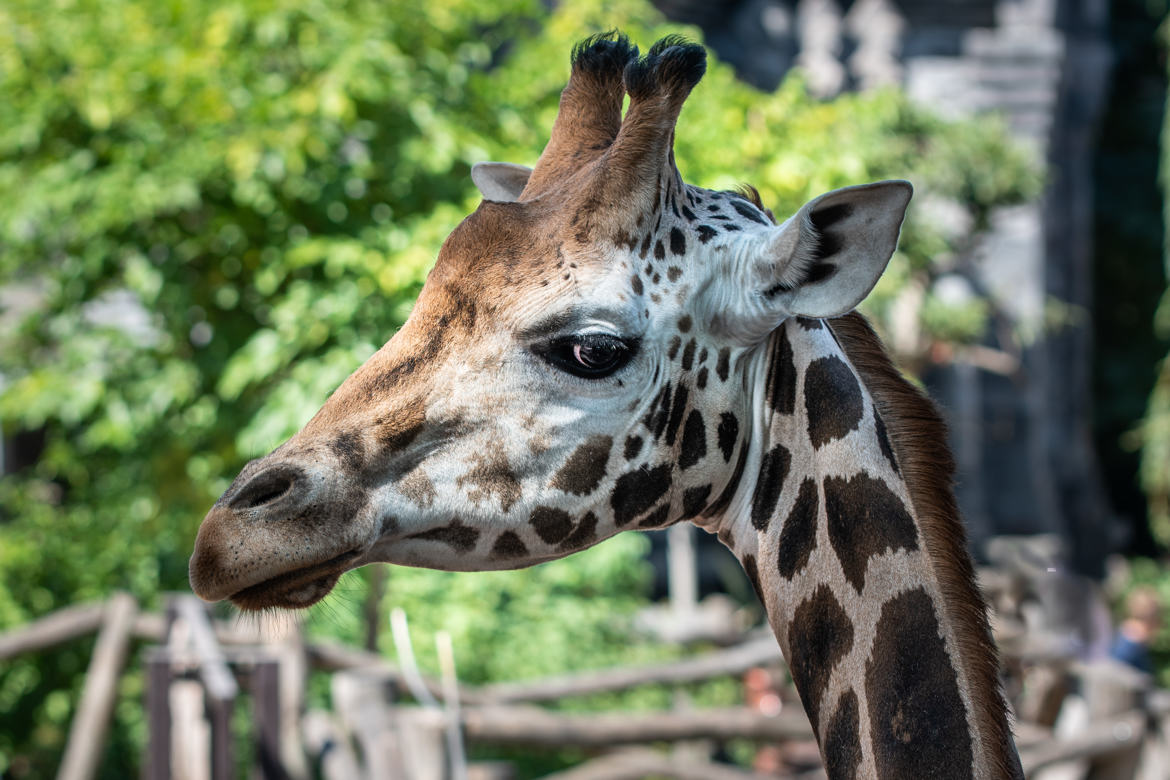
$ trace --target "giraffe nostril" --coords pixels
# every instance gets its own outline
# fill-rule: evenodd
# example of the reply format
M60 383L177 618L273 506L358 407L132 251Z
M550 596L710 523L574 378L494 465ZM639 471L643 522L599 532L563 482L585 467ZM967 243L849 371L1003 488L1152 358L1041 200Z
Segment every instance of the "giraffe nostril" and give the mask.
M301 475L299 470L281 466L277 466L260 473L246 484L229 503L230 507L237 510L254 509L277 501L290 493Z

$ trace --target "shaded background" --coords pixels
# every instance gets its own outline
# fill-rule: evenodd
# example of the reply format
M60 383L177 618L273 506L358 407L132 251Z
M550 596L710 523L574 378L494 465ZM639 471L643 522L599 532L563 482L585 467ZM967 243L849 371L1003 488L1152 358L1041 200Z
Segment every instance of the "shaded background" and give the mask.
M688 182L721 189L749 181L779 216L827 189L880 178L909 178L917 190L898 253L866 306L904 368L924 383L946 410L960 467L959 493L977 559L997 563L997 537L1045 534L1044 556L1068 578L1056 611L1083 611L1114 554L1145 556L1134 576L1170 593L1159 559L1170 536L1170 376L1166 291L1159 142L1166 93L1165 2L1134 0L806 0L482 2L190 2L6 0L0 11L0 630L121 588L151 606L167 591L187 590L186 563L199 520L241 465L297 431L336 386L403 322L443 238L478 201L467 171L487 158L532 164L547 139L575 40L617 26L643 46L672 31L701 39L714 54L707 76L683 109L675 152ZM525 571L464 575L394 568L382 603L405 607L420 638L441 628L452 632L461 679L479 683L681 655L689 650L631 630L635 616L662 587L661 544L631 532L571 559ZM57 764L92 645L83 642L0 666L0 777L46 776ZM335 596L308 614L306 632L385 649L387 627L365 625L372 569L347 575ZM141 671L136 666L123 679L103 777L135 774L144 737ZM702 587L726 591L751 610L750 589L717 548L702 545ZM654 688L573 705L635 708L669 704L671 692ZM731 682L696 687L697 703L738 703L743 693ZM533 773L573 762L563 755L530 762Z

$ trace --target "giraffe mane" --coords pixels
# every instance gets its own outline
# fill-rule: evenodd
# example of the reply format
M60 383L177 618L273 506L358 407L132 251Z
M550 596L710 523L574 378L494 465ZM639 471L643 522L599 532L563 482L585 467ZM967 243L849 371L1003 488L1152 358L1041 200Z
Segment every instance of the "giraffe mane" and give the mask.
M970 672L970 700L997 777L1013 777L1020 771L1008 762L1015 753L998 676L998 656L987 621L985 601L976 584L974 571L966 550L966 535L953 491L955 463L947 444L947 427L931 400L902 376L866 318L855 312L826 321L852 364L859 373L883 419L917 515L929 559L946 563L934 567L955 632L959 652L967 659Z

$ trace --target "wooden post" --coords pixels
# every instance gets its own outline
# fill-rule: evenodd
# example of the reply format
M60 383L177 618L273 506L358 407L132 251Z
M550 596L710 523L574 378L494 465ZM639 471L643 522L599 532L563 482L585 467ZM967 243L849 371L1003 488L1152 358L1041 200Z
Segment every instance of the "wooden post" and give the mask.
M693 540L693 526L689 523L677 523L669 528L667 532L668 582L670 604L675 618L685 619L694 613L698 602L698 581L695 550Z
M261 632L266 638L266 657L278 665L280 734L276 743L279 747L279 757L283 772L295 780L308 780L311 774L299 721L303 713L308 664L303 637L303 628L297 620L284 612L265 616L261 625Z
M103 624L87 672L86 682L79 705L72 721L64 756L58 774L59 780L88 780L96 774L116 698L118 680L127 656L137 608L136 600L127 593L115 593L108 602L103 618Z
M238 691L238 686L215 636L205 606L193 596L179 595L172 599L170 610L183 621L190 633L189 642L204 686L208 718L211 722L212 776L215 780L229 780L235 776L235 768L231 729L231 720Z
M1089 710L1091 723L1114 720L1120 714L1143 711L1142 693L1150 684L1148 677L1118 662L1102 661L1084 665L1081 671L1082 687ZM1129 722L1119 721L1112 727L1111 732L1119 748L1109 753L1096 757L1091 761L1089 776L1093 780L1132 780L1136 774L1141 755L1141 746L1146 725L1143 718L1139 717Z
M445 739L446 719L442 711L431 707L395 707L390 712L392 729L401 752L403 767L402 780L455 780L448 758ZM465 770L459 777L466 777Z
M364 606L365 626L365 637L364 648L368 651L374 653L378 652L377 641L379 629L383 616L381 606L386 589L388 565L381 563L375 563L365 567L368 575L368 591Z
M172 679L169 690L169 698L171 722L170 735L170 768L172 780L211 780L210 751L210 732L205 716L205 700L203 686L197 679Z
M281 714L279 664L273 660L261 660L255 664L252 674L252 688L256 754L261 776L267 780L282 780L287 777L281 757Z
M303 719L304 742L311 756L315 757L318 763L322 780L355 780L363 776L348 740L330 713L318 710L309 710Z
M353 735L362 755L366 778L399 778L414 780L405 774L401 746L397 744L390 726L384 691L385 679L370 678L358 671L334 673L331 680L331 694L333 709L337 714L344 732Z
M148 738L144 777L148 780L170 780L171 722L169 691L172 675L170 653L164 648L152 648L146 662L147 672L146 705L149 734Z
M235 701L229 700L215 699L208 695L206 701L208 716L211 723L212 780L231 780L235 775L234 752L230 724Z

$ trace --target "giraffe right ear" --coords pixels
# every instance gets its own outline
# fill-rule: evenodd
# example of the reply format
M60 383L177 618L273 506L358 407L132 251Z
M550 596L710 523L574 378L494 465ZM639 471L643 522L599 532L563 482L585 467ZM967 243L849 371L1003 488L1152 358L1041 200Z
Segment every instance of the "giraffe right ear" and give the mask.
M499 162L481 162L473 165L471 169L471 179L486 200L501 202L516 202L528 181L533 169L523 165Z
M773 269L762 294L788 314L816 318L840 316L852 310L868 295L885 269L897 246L900 230L913 190L912 184L903 180L890 180L843 188L826 193L807 203L771 239L765 254Z
M907 181L885 181L833 190L810 201L781 226L744 235L733 272L739 278L723 296L711 300L713 319L728 335L747 343L758 343L788 317L830 318L848 313L867 296L886 267L896 247L901 226L913 189Z

